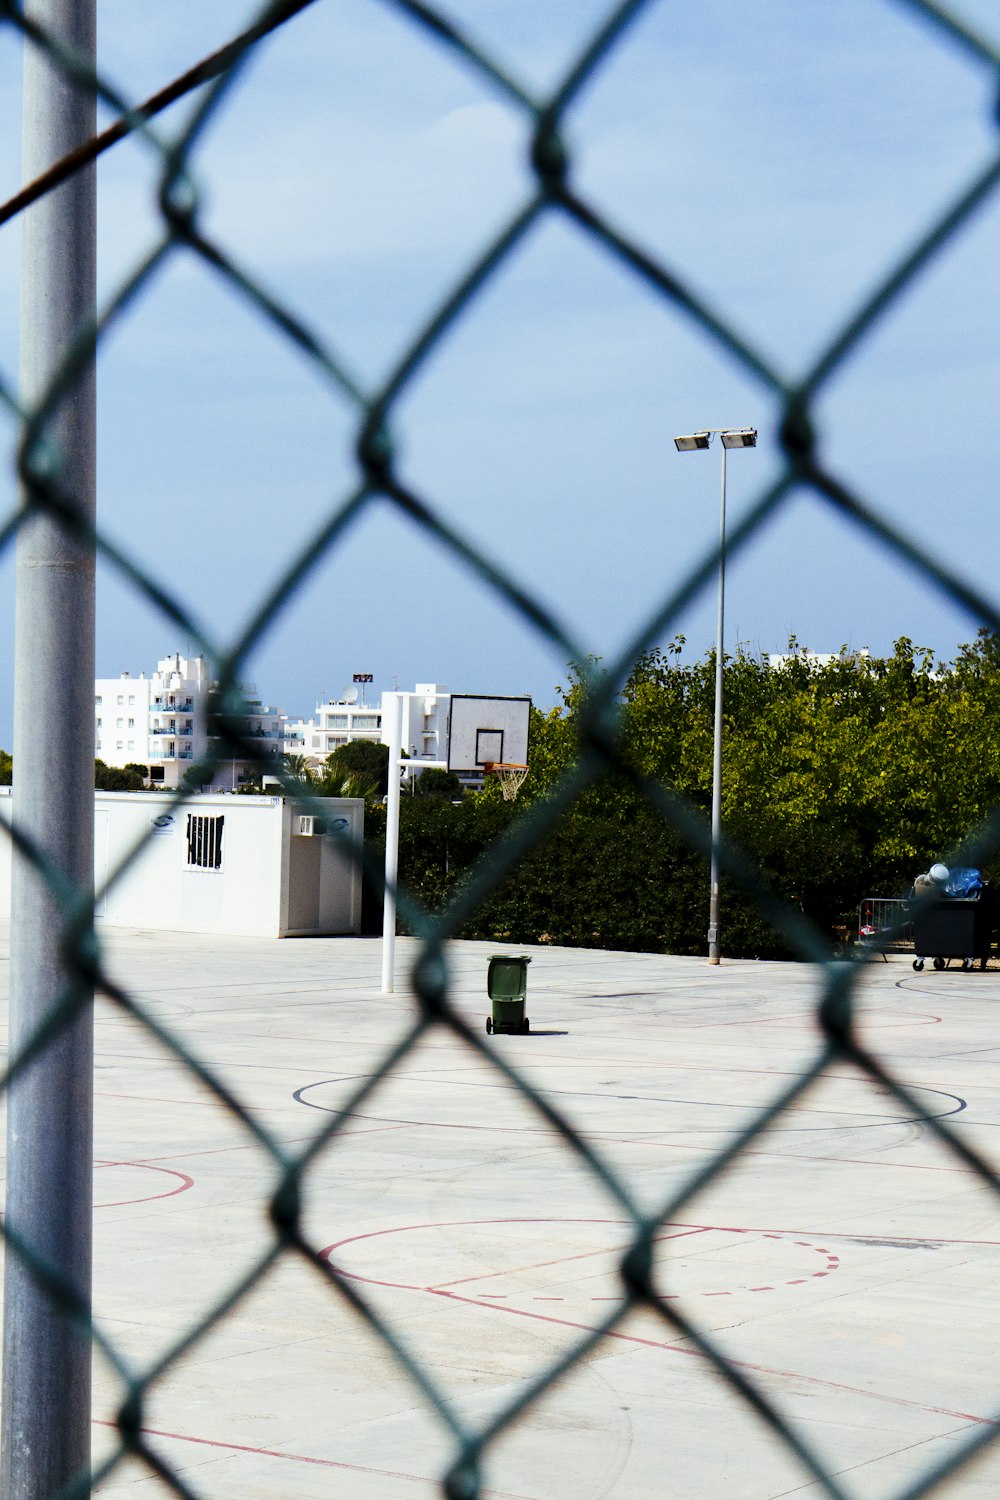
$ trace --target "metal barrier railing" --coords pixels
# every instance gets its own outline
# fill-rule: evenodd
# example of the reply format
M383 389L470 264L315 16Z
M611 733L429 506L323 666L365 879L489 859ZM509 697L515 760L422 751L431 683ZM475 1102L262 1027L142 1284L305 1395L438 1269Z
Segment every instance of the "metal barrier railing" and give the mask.
M912 923L909 916L909 903L902 898L865 897L859 906L857 938L860 943L866 944L876 952L912 946Z
M210 720L218 754L260 760L259 747L241 737L239 684L250 652L360 514L386 502L508 606L564 661L587 662L587 653L520 578L511 560L489 555L462 535L401 474L391 425L397 406L442 341L520 247L552 217L612 258L752 377L780 408L781 468L729 535L729 552L736 555L801 490L811 493L991 629L1000 629L997 605L895 525L825 461L816 439L815 409L838 369L964 225L994 201L1000 174L1000 142L832 337L795 380L679 280L665 257L653 256L574 185L564 119L654 0L629 0L611 6L554 88L541 96L459 27L444 10L421 0L383 0L461 62L523 122L534 177L532 190L441 299L377 388L367 388L308 320L272 294L203 225L195 166L202 137L261 38L321 0L282 0L265 6L230 44L141 105L125 97L82 57L62 45L14 0L2 0L0 32L21 33L67 78L93 92L120 120L0 208L0 224L16 216L129 133L141 132L158 163L159 242L116 291L92 328L82 327L46 389L22 409L10 378L0 374L0 404L22 424L18 464L25 506L5 520L0 540L7 548L29 519L45 516L100 559L209 658L220 688ZM851 1062L869 1082L887 1091L1000 1200L1000 1186L990 1167L866 1050L852 1026L858 965L830 961L826 944L799 911L773 894L740 851L725 845L722 866L822 981L810 1066L705 1163L680 1193L665 1193L655 1213L641 1207L626 1183L578 1129L466 1025L451 1003L442 945L598 776L612 766L694 845L708 853L705 820L665 787L643 779L620 757L615 733L617 693L632 663L714 579L718 554L713 550L653 609L614 663L589 678L579 758L548 799L529 805L443 911L426 912L402 889L399 906L422 947L411 977L421 1006L416 1020L387 1046L379 1066L303 1151L284 1145L187 1045L181 1026L166 1024L111 978L93 931L91 895L68 886L36 847L20 839L15 854L38 870L61 914L65 983L44 1024L9 1061L5 1089L76 1023L92 984L187 1068L270 1159L279 1183L260 1198L273 1232L268 1250L176 1347L144 1369L129 1364L72 1288L6 1229L8 1256L21 1262L112 1363L128 1390L117 1420L118 1445L95 1477L100 1481L131 1455L181 1497L191 1491L143 1431L146 1396L192 1342L224 1320L276 1260L293 1255L365 1318L451 1435L454 1453L442 1493L467 1500L480 1494L480 1455L639 1304L689 1339L830 1497L846 1490L760 1382L731 1362L707 1330L659 1295L651 1275L655 1234L837 1063ZM611 1195L631 1227L631 1243L620 1264L622 1300L600 1325L543 1366L478 1427L462 1417L413 1347L320 1253L302 1226L302 1177L317 1155L336 1148L341 1125L429 1032L446 1029L512 1085ZM291 553L241 629L225 642L209 636L162 577L85 518L39 435L62 395L84 377L95 348L154 288L156 273L178 256L192 258L289 343L356 418L357 475L307 543ZM996 85L1000 52L947 7L928 0L897 0L903 9L960 48ZM995 1427L982 1425L909 1484L906 1496L927 1495L994 1437ZM182 129L160 130L158 114L197 87L200 96ZM89 1477L82 1473L60 1490L65 1498L87 1492ZM997 817L980 835L980 850L997 848Z

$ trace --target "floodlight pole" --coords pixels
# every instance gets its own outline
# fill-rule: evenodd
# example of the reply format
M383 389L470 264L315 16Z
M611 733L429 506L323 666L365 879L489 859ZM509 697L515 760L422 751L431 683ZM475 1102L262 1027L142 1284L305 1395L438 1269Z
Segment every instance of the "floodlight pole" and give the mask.
M695 434L674 438L678 451L707 451L714 435L721 437L721 489L715 670L715 691L713 737L713 765L711 823L709 923L707 935L709 965L719 965L721 955L719 872L721 839L722 749L724 706L724 619L725 599L727 454L729 446L756 447L756 429L704 429Z
M709 925L707 936L709 965L718 965L720 961L719 920L719 855L721 836L722 741L724 697L724 633L726 538L726 500L727 448L720 444L722 454L720 524L714 704L710 877Z
M10 1055L14 1059L61 1001L71 995L77 1009L29 1066L10 1082L7 1098L6 1229L69 1288L84 1313L90 1308L92 1245L92 989L71 977L60 951L66 911L26 859L14 852L12 873ZM70 889L85 895L93 889L93 812L94 550L51 515L27 515L18 533L15 613L13 821ZM91 1339L44 1290L32 1269L8 1244L4 1278L2 1427L0 1435L0 1492L6 1500L48 1500L90 1470ZM22 241L21 398L29 412L43 399L80 331L93 321L95 302L95 174L87 166L24 212ZM70 82L43 50L25 42L23 171L29 182L95 132L93 93ZM70 504L88 524L95 515L95 383L91 362L47 424L45 437ZM95 0L25 0L24 13L48 36L86 61L95 57Z

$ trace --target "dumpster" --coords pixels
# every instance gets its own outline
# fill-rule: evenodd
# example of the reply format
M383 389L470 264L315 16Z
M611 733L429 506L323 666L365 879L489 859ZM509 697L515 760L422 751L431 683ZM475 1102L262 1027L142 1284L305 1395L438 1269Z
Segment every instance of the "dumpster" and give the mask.
M984 891L979 897L966 899L952 898L915 906L913 911L914 957L913 968L918 971L923 970L925 958L932 956L934 969L943 969L949 959L961 959L963 969L970 970L977 959L985 970L992 949L996 914L995 904L988 891Z
M488 994L492 1002L492 1014L486 1018L486 1033L528 1033L529 1021L525 1013L525 1003L527 983L527 966L531 961L529 956L493 955L489 961L487 981Z

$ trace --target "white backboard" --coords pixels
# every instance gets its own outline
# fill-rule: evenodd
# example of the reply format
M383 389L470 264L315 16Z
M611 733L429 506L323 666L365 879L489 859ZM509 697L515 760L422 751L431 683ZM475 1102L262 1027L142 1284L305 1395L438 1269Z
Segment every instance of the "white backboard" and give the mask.
M448 769L455 772L481 773L485 764L491 762L526 764L528 757L528 733L531 699L527 697L498 697L452 694L451 698L448 739Z

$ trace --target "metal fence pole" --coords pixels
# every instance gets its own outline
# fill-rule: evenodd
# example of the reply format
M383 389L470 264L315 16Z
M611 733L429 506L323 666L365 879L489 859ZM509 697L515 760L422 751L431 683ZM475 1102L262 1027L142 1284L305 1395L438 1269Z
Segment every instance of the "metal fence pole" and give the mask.
M17 546L13 816L17 825L79 889L93 882L94 568L93 550L70 537L55 520L39 516L22 525ZM89 1303L91 1275L92 1167L92 995L83 992L75 1018L9 1088L6 1225ZM90 1462L91 1348L86 1332L71 1324L18 1256L7 1250L4 1286L2 1453L0 1487L5 1500L47 1500ZM21 324L22 399L29 408L42 397L78 329L92 318L95 304L95 172L85 169L30 209L24 219ZM67 974L59 953L62 916L58 903L25 859L15 856L12 883L11 1053L16 1054L66 989ZM94 97L70 84L43 51L27 43L24 70L24 173L27 181L94 132ZM92 368L63 402L47 433L58 449L62 478L82 513L94 515L95 400ZM87 58L95 54L95 0L27 0L24 11L53 37Z

